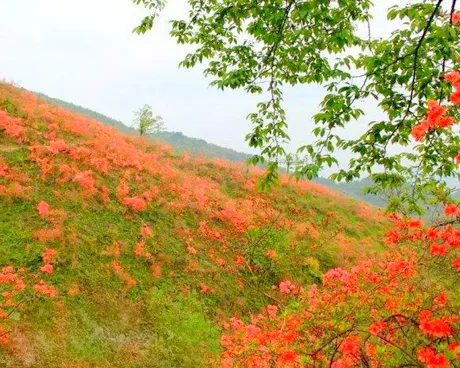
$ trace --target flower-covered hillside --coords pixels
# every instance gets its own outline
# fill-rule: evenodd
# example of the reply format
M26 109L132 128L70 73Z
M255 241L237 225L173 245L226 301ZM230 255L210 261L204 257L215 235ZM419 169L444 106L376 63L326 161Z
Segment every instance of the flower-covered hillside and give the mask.
M267 193L258 190L259 169L220 160L208 160L176 154L167 146L120 133L114 129L41 101L34 95L7 84L0 84L0 262L2 269L0 276L0 362L3 367L197 367L217 364L221 351L219 339L223 323L234 315L255 313L268 304L282 305L280 290L291 291L291 285L307 285L319 280L323 272L335 266L347 266L364 259L379 249L378 241L387 229L387 222L380 214L363 204L343 197L317 184L282 179L280 185Z

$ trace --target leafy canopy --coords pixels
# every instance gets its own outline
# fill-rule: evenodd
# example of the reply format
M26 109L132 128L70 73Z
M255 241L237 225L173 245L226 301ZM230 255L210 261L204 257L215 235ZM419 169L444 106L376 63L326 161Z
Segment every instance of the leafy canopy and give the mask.
M165 130L165 126L163 118L160 116L154 116L151 106L147 105L144 105L134 112L134 122L136 129L139 133L140 136L159 133Z
M283 107L283 88L287 86L316 84L324 87L326 93L312 122L315 143L298 146L297 154L308 154L309 159L295 168L296 177L314 178L323 168L338 165L337 156L346 151L352 154L347 167L340 168L332 175L333 179L350 181L370 174L376 183L375 191L391 190L396 187L404 188L391 202L394 210L407 203L409 211L421 211L418 204L434 195L444 197L449 193L443 184L445 177L459 178L455 158L460 149L460 138L450 129L431 131L421 143L411 137L412 130L423 118L427 110L426 102L431 99L443 102L449 97L450 87L442 78L443 74L459 66L459 29L452 24L457 0L437 0L411 1L408 5L390 7L388 11L388 26L398 25L388 38L372 38L372 2L368 0L244 0L187 0L190 11L187 19L172 21L171 35L180 43L194 45L194 51L186 55L180 65L189 69L199 63L205 63L204 75L212 77L211 84L220 89L243 89L251 94L261 94L261 101L248 117L253 129L246 137L250 146L259 149L260 153L252 157L251 163L268 162L267 184L276 179L281 159L286 157L286 146L289 141L285 111ZM151 12L134 31L140 34L149 31L166 4L166 0L134 0L135 4L145 5ZM381 120L373 121L367 118L363 106L372 106L381 109ZM366 130L346 139L343 132L358 124ZM457 119L457 107L448 112Z

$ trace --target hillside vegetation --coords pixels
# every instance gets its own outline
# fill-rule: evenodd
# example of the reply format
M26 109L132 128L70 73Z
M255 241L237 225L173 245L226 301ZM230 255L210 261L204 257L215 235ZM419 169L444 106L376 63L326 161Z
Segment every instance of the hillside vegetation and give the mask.
M184 151L195 155L201 155L210 158L223 158L235 162L246 162L252 155L240 152L214 144L208 142L204 140L187 136L180 132L171 132L167 131L151 135L150 138L161 141L173 147L175 151L179 153ZM376 207L386 207L386 200L381 196L364 193L364 189L368 187L372 187L375 183L369 178L348 183L338 182L325 178L317 178L312 180L335 191L340 192L346 195L369 203ZM55 105L63 107L69 110L98 121L109 126L112 126L125 133L136 134L136 130L120 121L86 108L55 98L53 98L41 93L34 93L39 97Z
M0 292L1 341L0 366L10 367L195 367L216 365L221 348L219 342L223 322L232 316L255 313L269 303L283 304L283 295L274 287L286 279L303 286L318 281L322 273L332 267L352 265L380 248L378 241L386 230L387 223L383 216L363 203L351 200L316 183L290 181L283 177L279 186L268 193L258 191L256 184L262 170L221 159L206 159L174 154L170 146L121 133L116 129L53 105L11 85L0 83L0 259Z

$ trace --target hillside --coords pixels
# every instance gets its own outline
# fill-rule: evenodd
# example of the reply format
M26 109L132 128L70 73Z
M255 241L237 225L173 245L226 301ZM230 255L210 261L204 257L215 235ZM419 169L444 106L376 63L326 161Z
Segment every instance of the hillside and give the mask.
M152 139L161 141L173 147L178 152L188 152L192 154L205 156L211 158L222 158L237 162L245 162L251 155L216 145L201 139L189 137L180 132L162 132L151 136ZM386 203L385 199L374 195L366 194L362 191L365 187L372 186L372 182L366 179L349 183L338 183L326 178L319 178L314 181L346 195L369 203L376 207L385 207ZM56 105L98 121L118 129L122 132L135 134L135 130L121 122L89 109L55 98L50 97L41 93L33 92L38 96Z
M202 139L189 137L180 132L163 132L151 135L154 140L159 140L174 147L176 151L180 153L185 151L197 155L203 155L207 157L228 159L235 162L247 160L250 156L249 154L238 152L234 150L216 145L208 142ZM122 122L111 118L89 109L55 98L53 98L41 93L33 92L39 97L56 105L98 121L118 129L122 132L127 133L135 134L135 130Z
M316 183L290 181L283 176L279 187L268 193L259 192L255 185L261 170L220 159L206 159L174 154L169 146L121 133L116 129L46 102L11 85L0 83L0 247L0 289L2 296L0 307L0 365L6 367L194 367L215 366L220 350L219 340L223 321L233 315L255 313L268 303L279 302L279 293L274 286L287 279L305 285L318 280L323 271L339 265L350 265L381 248L378 241L388 226L380 214L363 203L347 198Z

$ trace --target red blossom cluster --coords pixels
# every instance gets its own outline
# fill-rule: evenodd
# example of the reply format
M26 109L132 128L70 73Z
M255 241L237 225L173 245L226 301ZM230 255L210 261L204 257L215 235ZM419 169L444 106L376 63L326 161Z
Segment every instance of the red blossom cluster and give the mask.
M296 287L290 280L286 280L286 281L281 282L278 287L281 293L287 294L291 294L292 293L296 290Z
M146 209L147 208L147 204L145 200L141 198L134 196L136 197L125 197L123 200L123 204L127 206L129 208L135 211L142 211Z
M41 201L37 206L37 210L38 212L41 217L47 217L50 213L50 207L48 203L44 201Z
M452 15L451 20L453 25L459 25L460 23L460 13L458 12L454 12Z
M81 172L76 175L75 176L73 180L80 184L80 185L84 190L93 195L97 192L97 188L95 187L95 183L96 181L93 176L92 170L88 170Z
M40 294L41 294L48 297L53 298L57 297L59 293L58 292L56 288L52 285L46 284L44 280L40 280L38 283L33 286L33 289Z
M446 73L444 77L447 82L453 86L454 90L451 94L450 97L450 101L455 105L456 105L460 104L460 73L456 70Z
M445 129L451 127L455 122L453 117L448 114L447 106L441 106L437 100L428 100L427 103L428 108L425 119L420 123L414 126L411 133L416 141L420 141L431 131L437 128L440 129ZM453 86L453 91L450 96L450 102L454 105L460 105L460 71L454 70L444 75L444 79ZM458 23L457 18L459 17L458 13L454 13L452 19L454 24ZM460 163L460 154L459 152L455 158L457 163Z
M434 100L429 100L427 103L428 109L426 117L421 123L417 125L412 128L412 135L416 141L421 141L425 137L427 133L436 128L447 128L454 124L454 119L450 116L446 115L447 110L446 107L439 105L438 101Z
M444 214L447 216L452 216L456 217L460 214L460 210L457 205L452 203L447 203L444 209Z
M50 248L46 248L42 256L42 258L44 265L40 267L40 271L47 274L51 274L54 272L54 268L52 264L57 254L57 250Z
M441 353L437 353L434 348L429 347L420 349L417 353L417 357L420 362L425 364L429 368L439 368L448 367L449 363L445 355Z
M24 141L25 137L25 130L22 124L22 120L21 119L9 116L5 111L0 110L0 128L4 130L7 135L20 141Z
M421 331L429 335L436 337L448 337L452 335L452 329L448 321L441 319L432 319L432 312L429 310L424 310L419 313L419 327Z
M230 201L225 202L222 209L215 213L215 217L221 219L221 220L230 222L237 232L242 232L246 231L250 222L250 218L251 208L252 203L248 203L244 206L245 203L240 203L240 205L235 204L233 201L229 200Z

